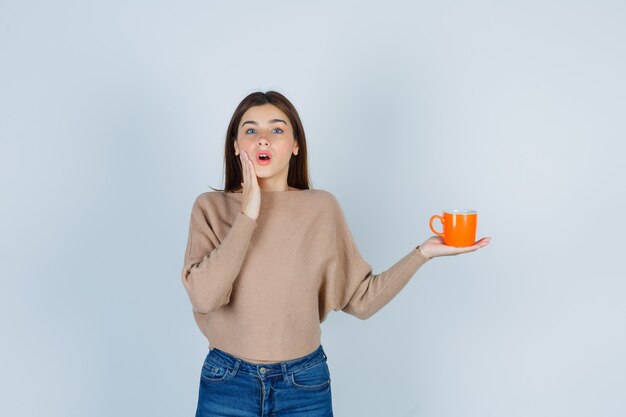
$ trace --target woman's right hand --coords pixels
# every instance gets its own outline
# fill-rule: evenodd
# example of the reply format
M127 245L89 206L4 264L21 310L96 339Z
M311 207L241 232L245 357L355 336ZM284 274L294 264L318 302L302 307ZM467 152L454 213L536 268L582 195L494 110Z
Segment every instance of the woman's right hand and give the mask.
M241 212L254 220L258 218L260 209L261 199L261 193L253 163L245 151L240 152L240 157L242 168L243 181L242 184L242 205Z

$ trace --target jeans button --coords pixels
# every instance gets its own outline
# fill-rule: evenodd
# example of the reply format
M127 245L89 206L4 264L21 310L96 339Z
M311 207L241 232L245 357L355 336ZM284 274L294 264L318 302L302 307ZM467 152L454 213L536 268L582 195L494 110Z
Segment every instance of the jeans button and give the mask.
M260 369L260 373L263 374L265 374L266 370L264 367L261 367Z

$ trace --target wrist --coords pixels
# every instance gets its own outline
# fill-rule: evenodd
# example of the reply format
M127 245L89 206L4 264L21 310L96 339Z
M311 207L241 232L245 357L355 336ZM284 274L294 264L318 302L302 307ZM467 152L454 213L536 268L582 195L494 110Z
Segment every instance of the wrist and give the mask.
M424 252L420 247L422 245L418 245L416 248L417 251L423 256L427 259L431 259L432 257L425 253Z

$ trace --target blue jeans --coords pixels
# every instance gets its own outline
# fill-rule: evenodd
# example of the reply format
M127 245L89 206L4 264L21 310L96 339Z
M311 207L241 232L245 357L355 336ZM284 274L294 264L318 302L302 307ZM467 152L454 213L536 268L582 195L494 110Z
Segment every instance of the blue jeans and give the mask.
M195 417L332 417L331 379L325 352L320 344L316 350L305 356L288 361L257 364L245 361L216 348L211 348L205 359L201 372L198 403Z

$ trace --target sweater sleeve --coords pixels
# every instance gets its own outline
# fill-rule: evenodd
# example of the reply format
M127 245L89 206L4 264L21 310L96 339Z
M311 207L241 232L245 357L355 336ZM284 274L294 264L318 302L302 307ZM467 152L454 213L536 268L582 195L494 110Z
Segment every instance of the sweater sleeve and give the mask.
M209 219L210 203L201 194L194 203L191 214L188 239L181 276L184 285L192 305L194 312L205 313L217 310L222 306L229 303L233 284L239 273L250 243L252 235L257 226L257 222L239 210L231 227L221 242L210 223Z
M419 268L429 260L418 249L414 248L388 269L378 274L374 274L370 265L362 257L350 231L344 213L335 198L335 220L336 256L329 269L331 286L335 290L331 301L333 310L341 310L358 318L364 320L370 317L392 300L408 282Z

